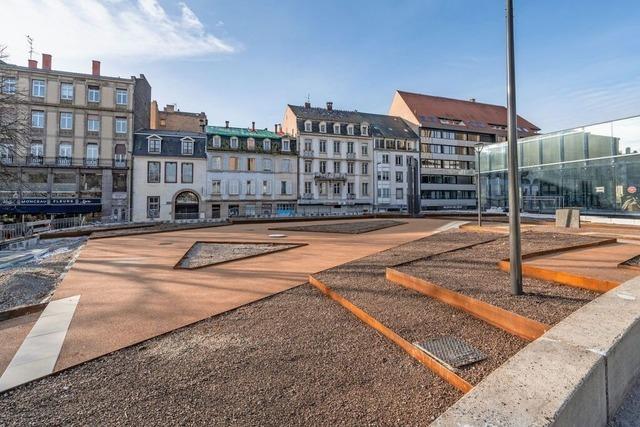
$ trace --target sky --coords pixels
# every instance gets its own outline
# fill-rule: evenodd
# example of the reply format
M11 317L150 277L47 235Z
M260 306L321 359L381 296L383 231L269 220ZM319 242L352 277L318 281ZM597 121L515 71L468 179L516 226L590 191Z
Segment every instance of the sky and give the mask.
M0 28L0 45L7 45L10 62L26 66L29 51L26 35L33 37L34 58L40 60L40 53L53 54L53 69L91 73L91 59L102 60L102 74L126 77L143 73L152 85L152 95L160 105L175 104L182 111L206 112L211 125L229 120L232 126L249 126L253 120L260 129L282 122L286 104L303 104L307 98L318 107L332 100L334 108L387 114L395 89L504 105L506 100L504 0L14 0L0 0L0 9L11 10L11 19L4 19ZM636 0L515 0L517 112L546 132L640 114L640 3Z

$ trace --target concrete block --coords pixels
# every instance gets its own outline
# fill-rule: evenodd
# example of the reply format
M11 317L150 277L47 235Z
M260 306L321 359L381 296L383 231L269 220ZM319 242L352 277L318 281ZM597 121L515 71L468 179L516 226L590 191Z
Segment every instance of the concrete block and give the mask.
M573 209L556 209L556 227L569 228L580 228L580 213L579 209Z
M608 415L612 416L623 401L625 395L640 372L640 276L624 283L596 299L572 314L546 333L544 337L572 345L605 356L607 364Z
M606 424L607 420L605 362L604 358L595 352L589 351L558 341L540 338L530 344L487 377L431 424L437 426L486 426L490 425L509 426L545 426L550 425L601 426Z

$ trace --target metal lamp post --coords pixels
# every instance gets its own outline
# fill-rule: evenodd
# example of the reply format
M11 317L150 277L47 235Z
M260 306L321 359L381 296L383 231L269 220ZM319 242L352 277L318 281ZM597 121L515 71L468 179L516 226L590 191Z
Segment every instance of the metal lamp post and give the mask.
M477 172L476 185L477 207L477 223L479 227L482 226L481 199L481 185L480 181L481 175L480 162L480 158L481 152L485 145L484 143L480 142L474 145L476 153L476 166Z
M508 100L507 104L508 116L508 173L509 207L510 251L510 274L512 293L516 295L522 295L522 269L519 202L519 180L517 150L517 126L516 103L515 74L514 41L513 14L513 0L506 0L507 60L507 90Z

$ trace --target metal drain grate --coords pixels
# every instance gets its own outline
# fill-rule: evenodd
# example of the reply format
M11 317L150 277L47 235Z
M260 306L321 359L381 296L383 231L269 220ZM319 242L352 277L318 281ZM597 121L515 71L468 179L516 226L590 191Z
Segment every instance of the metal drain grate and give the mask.
M440 362L452 369L458 368L481 361L488 357L480 351L463 340L454 336L444 336L442 337L430 339L423 342L419 342L413 343L419 348Z

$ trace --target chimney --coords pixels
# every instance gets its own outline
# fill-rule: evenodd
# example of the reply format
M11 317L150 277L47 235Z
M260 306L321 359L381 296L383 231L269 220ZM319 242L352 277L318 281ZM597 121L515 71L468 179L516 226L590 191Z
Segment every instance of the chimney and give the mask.
M332 111L333 109L333 103L331 101L327 101L329 102L326 102L326 108L328 111Z
M229 128L229 122L227 119L225 122L225 128Z
M38 67L38 62L35 60L29 59L28 62L28 68L33 69L37 69Z
M254 131L255 131L255 121L252 121L252 123L251 130Z
M100 61L94 60L92 60L92 75L95 76L100 76L100 65L101 65Z
M171 113L175 111L175 105L171 104L167 104L164 109L165 112L167 112Z
M277 135L278 131L278 124L274 124L274 133L276 133Z
M311 108L311 104L308 100L306 103L305 101L304 107L308 109Z
M476 100L475 98L470 98L469 100L470 102L474 102L475 104Z
M49 54L42 53L42 69L47 70L51 70L52 64L52 56Z

